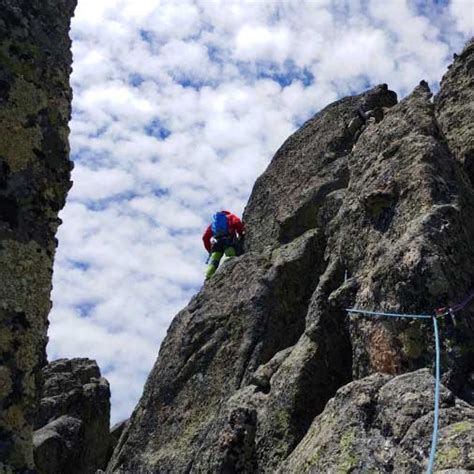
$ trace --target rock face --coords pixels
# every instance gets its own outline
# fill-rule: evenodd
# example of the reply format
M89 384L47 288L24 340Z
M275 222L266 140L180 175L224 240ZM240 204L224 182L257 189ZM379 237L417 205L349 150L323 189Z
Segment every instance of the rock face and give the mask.
M144 472L342 472L372 466L377 471L422 472L426 464L433 405L433 381L429 374L433 359L433 334L430 320L388 320L346 315L346 307L433 314L435 308L461 301L474 287L474 191L469 175L469 154L472 149L471 107L465 87L472 82L474 50L469 44L442 81L441 90L433 105L430 90L424 81L398 104L395 95L384 84L358 96L346 98L327 106L285 142L264 174L257 180L244 215L247 228L246 253L227 262L172 322L142 396L108 466L107 473ZM474 309L472 304L458 314L455 328L450 319L441 319L443 390L438 467L472 469L472 453L465 439L472 437L473 365L474 334L470 325ZM375 110L374 118L355 134L348 126L357 110Z
M76 0L33 0L28 2L0 1L0 262L0 471L18 470L25 473L33 468L32 429L40 368L44 365L48 313L51 307L50 298L52 265L56 246L55 233L59 224L58 211L63 207L70 184L71 163L68 158L68 141L71 93L69 83L71 57L68 31Z
M36 468L40 474L59 474L67 472L73 474L94 474L97 469L105 467L109 453L110 393L108 382L102 377L95 361L88 359L62 359L49 363L43 370L44 384L35 426L36 430L33 437Z

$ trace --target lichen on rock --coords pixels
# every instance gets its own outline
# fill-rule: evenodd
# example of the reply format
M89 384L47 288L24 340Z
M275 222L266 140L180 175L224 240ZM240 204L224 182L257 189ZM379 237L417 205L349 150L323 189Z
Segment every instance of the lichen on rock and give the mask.
M71 96L69 78L71 59L69 33L70 20L75 7L75 0L54 0L17 3L4 0L0 0L2 19L0 23L0 308L0 376L2 382L0 392L0 471L30 472L33 468L32 424L38 395L40 370L45 361L45 347L47 339L47 318L50 308L51 275L56 242L55 235L59 221L57 215L64 204L67 192L71 184L68 140Z
M302 441L282 465L279 472L315 473L320 472L352 472L356 473L375 472L426 472L431 443L434 397L434 379L425 368L417 371L393 378L387 375L375 374L352 383L340 389L328 403L323 413L316 418ZM440 433L436 469L459 468L471 469L471 463L474 411L472 406L458 399L443 386L441 392Z

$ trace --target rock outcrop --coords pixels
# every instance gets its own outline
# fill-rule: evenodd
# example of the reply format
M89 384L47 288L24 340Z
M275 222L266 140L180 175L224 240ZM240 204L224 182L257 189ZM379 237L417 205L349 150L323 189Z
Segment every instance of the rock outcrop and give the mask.
M63 207L70 184L70 169L68 141L71 94L69 79L71 61L69 27L76 0L33 0L26 2L0 0L0 260L0 472L29 472L33 467L32 429L38 390L40 371L45 362L45 349L47 338L47 318L51 305L50 298L52 266L56 245L55 234L59 224L58 211Z
M33 437L36 468L40 474L94 474L98 468L105 468L109 455L110 397L109 383L102 377L95 361L88 359L59 359L47 365L43 370L44 383L35 425L36 430Z
M116 449L106 472L301 472L361 472L366 467L395 472L422 472L426 465L433 406L433 381L428 370L433 360L433 335L430 321L389 320L347 315L346 308L355 306L371 310L433 314L434 309L460 300L474 288L474 191L469 175L472 144L472 112L470 104L474 51L469 44L444 78L434 106L428 86L424 81L400 103L386 85L337 101L317 114L283 144L265 173L257 180L244 215L247 228L246 253L226 263L172 322L142 396ZM443 356L443 384L438 467L470 469L473 461L467 440L472 437L473 365L474 334L469 323L474 311L471 305L459 313L455 328L449 318L440 320ZM348 125L358 109L375 111L374 118L354 134Z

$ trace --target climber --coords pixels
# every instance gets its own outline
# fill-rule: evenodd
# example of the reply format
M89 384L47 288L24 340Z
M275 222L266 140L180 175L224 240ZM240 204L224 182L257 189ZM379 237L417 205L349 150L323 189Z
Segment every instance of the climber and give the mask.
M209 253L208 263L209 263L206 273L206 279L210 278L218 268L220 261L224 254L228 257L236 256L241 254L244 234L244 227L242 221L236 215L224 210L214 214L211 223L205 231L202 238L204 246Z

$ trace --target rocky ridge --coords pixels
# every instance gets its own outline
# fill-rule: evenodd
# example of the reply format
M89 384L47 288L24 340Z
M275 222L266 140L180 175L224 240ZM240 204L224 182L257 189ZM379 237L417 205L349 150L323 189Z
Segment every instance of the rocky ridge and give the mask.
M470 42L450 67L433 102L429 87L424 81L400 103L385 84L354 97L345 98L326 107L287 140L256 183L243 217L247 226L246 254L228 261L173 320L139 402L109 464L107 472L364 472L369 466L378 472L422 472L426 469L430 439L433 401L433 380L428 369L433 362L433 334L430 321L388 320L346 315L346 307L432 314L435 308L462 300L474 287L474 193L471 176L472 124L474 42ZM472 469L473 365L474 334L470 323L474 309L472 305L459 314L455 328L450 319L441 319L443 380L438 469ZM348 125L357 109L378 111L356 137Z
M33 0L26 2L0 0L0 264L0 472L31 472L34 467L32 437L35 409L39 393L41 368L46 362L45 354L53 261L56 245L55 233L59 224L58 213L63 206L70 183L71 164L68 143L71 95L69 80L72 59L70 50L69 27L76 0Z

